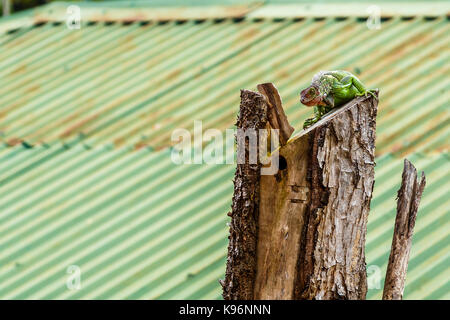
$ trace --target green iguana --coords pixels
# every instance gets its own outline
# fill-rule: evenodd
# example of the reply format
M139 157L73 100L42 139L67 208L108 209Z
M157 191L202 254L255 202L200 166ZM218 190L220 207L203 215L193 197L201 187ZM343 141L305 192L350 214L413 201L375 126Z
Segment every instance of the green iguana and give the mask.
M314 106L314 117L305 120L303 127L304 129L320 120L320 118L334 108L341 106L347 102L358 96L368 95L369 94L377 98L375 94L376 90L367 89L358 78L348 71L337 70L335 71L321 71L314 75L310 86L307 88L301 91L301 103L307 106Z

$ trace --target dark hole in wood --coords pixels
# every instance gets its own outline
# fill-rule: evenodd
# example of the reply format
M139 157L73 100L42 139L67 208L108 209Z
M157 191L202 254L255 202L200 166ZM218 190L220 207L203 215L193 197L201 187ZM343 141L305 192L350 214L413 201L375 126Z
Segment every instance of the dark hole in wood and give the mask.
M280 154L279 159L279 170L283 170L287 169L287 163L286 159L282 156Z

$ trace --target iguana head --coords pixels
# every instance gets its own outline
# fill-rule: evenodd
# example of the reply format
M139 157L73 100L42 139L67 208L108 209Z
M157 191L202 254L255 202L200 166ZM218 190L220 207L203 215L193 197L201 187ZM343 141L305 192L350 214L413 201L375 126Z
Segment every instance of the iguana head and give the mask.
M300 98L301 103L307 106L311 106L326 105L324 104L322 95L320 94L318 86L314 85L312 85L301 91Z

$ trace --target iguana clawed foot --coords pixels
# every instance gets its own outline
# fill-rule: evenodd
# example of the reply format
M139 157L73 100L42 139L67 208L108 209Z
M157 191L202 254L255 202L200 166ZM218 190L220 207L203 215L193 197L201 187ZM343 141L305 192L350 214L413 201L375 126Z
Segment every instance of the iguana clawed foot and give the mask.
M378 91L375 89L369 89L371 90L367 90L363 93L357 94L357 96L361 96L368 97L370 95L376 99L378 99L378 98L375 93Z
M303 129L305 129L309 127L318 121L321 118L314 117L313 118L309 118L305 120L303 125Z

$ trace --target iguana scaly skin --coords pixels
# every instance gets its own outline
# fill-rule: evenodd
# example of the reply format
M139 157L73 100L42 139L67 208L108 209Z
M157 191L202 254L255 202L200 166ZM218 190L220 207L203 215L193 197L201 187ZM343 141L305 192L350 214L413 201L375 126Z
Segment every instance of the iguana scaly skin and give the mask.
M314 106L314 117L305 120L303 128L306 128L311 125L320 120L320 118L332 109L341 106L356 97L370 94L376 98L375 90L368 90L358 78L350 72L341 70L334 71L319 71L313 78L311 84L309 87L301 91L301 103L307 106Z

